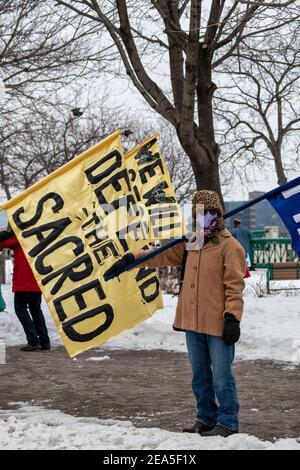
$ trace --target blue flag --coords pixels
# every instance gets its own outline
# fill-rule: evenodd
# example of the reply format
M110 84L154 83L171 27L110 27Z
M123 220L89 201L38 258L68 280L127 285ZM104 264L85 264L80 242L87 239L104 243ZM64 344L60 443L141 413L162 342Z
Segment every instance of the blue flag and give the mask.
M291 236L292 242L292 247L300 259L300 176L289 182L265 194L267 199L279 215L285 225Z

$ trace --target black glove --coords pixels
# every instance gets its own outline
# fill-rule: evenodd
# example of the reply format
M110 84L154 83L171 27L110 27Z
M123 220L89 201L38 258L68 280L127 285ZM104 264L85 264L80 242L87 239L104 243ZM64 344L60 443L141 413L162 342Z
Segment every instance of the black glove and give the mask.
M117 261L104 273L104 277L105 281L106 281L113 278L118 276L124 271L126 267L130 265L135 261L135 256L131 253L126 253L122 258Z
M228 347L233 345L239 340L240 336L240 323L235 317L235 316L229 313L225 313L224 317L225 321L225 323L223 333L223 339L225 343Z

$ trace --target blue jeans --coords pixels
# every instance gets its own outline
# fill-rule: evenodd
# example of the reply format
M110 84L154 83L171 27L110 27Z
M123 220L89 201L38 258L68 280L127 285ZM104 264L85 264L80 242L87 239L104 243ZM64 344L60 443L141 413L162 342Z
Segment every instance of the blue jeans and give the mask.
M15 292L14 297L14 304L15 312L25 332L28 344L35 346L40 344L43 347L50 347L50 341L45 321L41 307L41 301L42 297L40 292Z
M197 420L206 425L213 428L217 424L227 428L233 431L238 431L238 418L239 406L234 378L231 369L235 351L234 346L227 346L221 337L214 336L190 331L186 331L186 340L192 371L192 388L196 398L197 404Z

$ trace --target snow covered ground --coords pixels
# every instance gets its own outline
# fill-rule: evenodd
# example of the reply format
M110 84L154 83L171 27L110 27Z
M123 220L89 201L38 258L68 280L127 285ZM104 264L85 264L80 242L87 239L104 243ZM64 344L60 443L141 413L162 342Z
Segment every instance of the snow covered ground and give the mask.
M245 293L245 309L242 324L242 335L237 347L237 359L253 360L258 359L270 359L293 363L300 363L300 291L284 291L263 297L258 297L265 288L265 272L254 272L251 278L247 280L247 287ZM165 307L153 315L150 319L101 346L101 350L125 348L130 349L161 349L186 352L184 333L174 332L172 326L177 299L165 294L164 299ZM7 345L19 345L25 342L24 333L14 313L11 285L2 286L3 295L7 304L6 312L0 313L0 336ZM53 345L62 344L46 305L43 306Z
M203 438L199 436L170 432L158 429L136 428L129 422L88 418L76 418L59 412L21 403L18 410L0 410L0 449L158 449L172 450L209 449L300 449L300 439L282 439L272 443L263 441L253 436L242 434L225 439L221 438ZM245 295L245 310L242 326L242 336L237 348L237 360L270 359L287 362L291 368L300 363L300 292L283 292L260 297L265 285L264 273L256 273L248 280ZM163 349L177 351L186 351L184 334L172 331L172 326L177 299L164 295L165 308L137 327L115 338L98 348L98 352L107 352L111 349L119 348L138 349ZM19 345L25 342L23 331L13 311L13 296L10 286L2 286L3 295L7 304L6 312L0 312L0 337L8 345ZM61 341L45 304L44 310L53 345L60 345ZM102 359L110 359L106 354Z
M76 418L56 411L24 405L15 411L7 410L0 410L0 449L31 449L35 450L46 449L73 449L114 450L118 449L135 450L139 449L146 450L206 450L210 449L215 450L233 449L238 450L300 450L300 442L295 439L282 439L272 442L262 441L255 437L244 434L234 435L226 439L220 437L210 438L205 438L198 435L170 432L156 428L136 428L129 421L101 420L94 418Z

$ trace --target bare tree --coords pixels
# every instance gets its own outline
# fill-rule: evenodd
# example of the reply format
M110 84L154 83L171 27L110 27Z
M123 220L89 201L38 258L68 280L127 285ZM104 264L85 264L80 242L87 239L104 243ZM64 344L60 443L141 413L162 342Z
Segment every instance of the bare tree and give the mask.
M27 164L26 174L21 177L22 187L29 185L34 179L31 162L24 162L18 139L22 135L24 145L25 137L29 138L29 131L32 131L32 146L36 145L35 128L33 124L35 118L29 113L40 114L46 113L46 106L50 109L55 100L59 89L64 89L67 84L70 88L63 93L71 94L70 85L76 82L76 86L81 87L83 80L105 70L106 61L110 61L112 57L109 52L110 46L103 46L101 36L101 25L92 23L89 19L79 17L70 11L64 11L63 20L60 12L53 7L52 1L36 0L1 0L0 5L0 76L5 84L6 94L1 106L0 120L0 176L2 189L7 198L11 198L13 189L18 187L19 173L25 169ZM92 42L91 37L97 37L97 42ZM11 165L12 154L15 164ZM43 111L39 111L38 105L42 107ZM29 142L25 143L29 150ZM13 140L15 147L14 151L12 145Z
M300 21L292 30L287 26L282 35L268 34L262 41L252 40L245 41L241 44L234 57L223 70L220 81L224 84L219 89L215 101L215 110L218 116L219 122L223 121L224 125L221 129L224 143L224 161L230 155L231 163L237 167L246 166L253 162L263 168L269 160L274 162L279 185L287 182L287 171L294 168L295 163L299 162L300 139L299 135L300 127L300 107L299 103L300 81L300 59L299 55L300 41Z
M91 77L92 72L105 69L105 62L111 60L109 49L102 45L101 38L101 25L93 22L87 18L79 18L70 11L64 11L64 17L53 7L52 2L41 0L2 0L0 4L0 75L4 80L8 94L19 97L25 96L31 98L44 95L55 86L56 90L60 87L87 76ZM94 37L98 37L98 42L92 41Z
M217 190L220 194L219 162L220 148L216 140L213 113L213 98L216 88L213 78L213 71L222 66L236 51L240 43L246 38L262 34L262 31L271 31L293 22L300 14L295 2L291 2L282 9L282 5L266 7L263 2L254 5L244 4L238 1L228 2L224 0L203 1L195 0L117 0L113 2L106 0L54 0L55 4L68 8L82 18L86 18L105 27L121 58L126 73L136 88L150 106L174 126L181 144L191 161L198 189L205 188ZM273 11L279 7L282 15L274 21ZM170 81L162 83L161 76L168 77Z
M170 124L165 122L161 119L159 123L159 128L161 133L160 138L160 147L173 184L177 199L179 203L186 202L191 202L191 199L196 190L196 184L189 158L183 150L177 137L176 133Z
M130 140L124 142L128 150L139 144L143 140L156 132L158 127L161 132L160 147L170 174L179 202L189 199L195 190L195 186L189 161L186 155L182 155L182 149L171 126L164 122L158 125L154 125L153 121L146 121L134 115L130 115L123 110L109 107L105 97L98 101L96 108L91 101L80 109L76 107L72 109L57 97L49 107L29 101L26 108L21 111L8 125L0 129L0 185L9 200L15 192L23 190L72 159L118 128L131 130Z
M90 110L87 105L80 113L82 117L76 117L76 108L71 111L70 107L61 102L58 96L51 106L37 105L33 102L28 102L26 107L12 120L9 127L5 126L0 129L0 178L1 186L9 199L17 191L22 191L70 160L115 130L116 121L114 112L104 107L104 103L96 110Z
M282 8L286 7L290 5L295 2L292 0L287 0L282 2L278 2L274 1L268 2L261 0L262 1L252 0L239 0L239 3L243 4L254 5L263 5L269 7L278 8Z
M125 148L129 150L151 135L155 133L159 130L160 134L159 139L159 145L163 158L165 162L179 203L186 202L190 202L192 196L196 190L196 185L195 180L189 159L183 150L178 139L174 128L167 122L163 118L159 118L154 124L152 119L148 121L134 116L127 116L125 126L134 132L130 135L129 144L125 142Z

